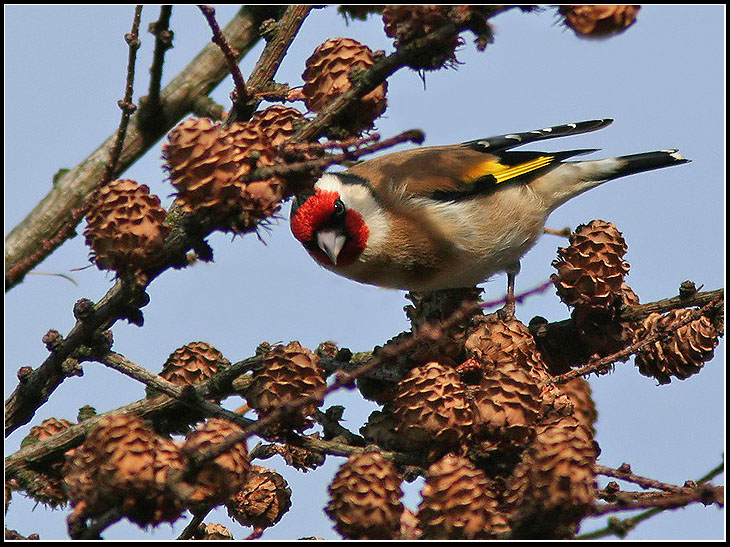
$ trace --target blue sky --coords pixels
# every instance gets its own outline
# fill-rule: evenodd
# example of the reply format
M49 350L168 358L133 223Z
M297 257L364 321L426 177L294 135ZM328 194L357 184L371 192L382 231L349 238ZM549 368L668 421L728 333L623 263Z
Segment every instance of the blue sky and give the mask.
M495 43L478 53L468 32L456 68L420 75L403 69L389 80L388 110L375 126L384 138L414 127L425 131L427 145L446 144L598 117L615 117L614 125L596 133L544 142L539 149L600 148L594 158L678 147L693 163L618 180L572 200L553 213L547 225L557 229L601 218L615 223L628 242L631 270L627 281L644 303L675 295L681 282L689 278L708 290L724 287L725 261L725 62L724 6L643 6L636 24L621 35L602 41L581 40L558 24L553 10L537 13L510 12L494 17ZM215 262L165 274L151 284L143 329L120 322L114 328L115 350L156 372L169 354L187 342L202 340L213 344L232 361L252 355L258 343L296 340L313 349L326 339L357 352L372 349L407 328L404 293L357 284L318 267L294 239L284 219L262 238L212 235ZM117 128L128 53L123 37L131 25L133 6L5 6L5 232L14 227L49 190L54 173L81 161ZM713 359L698 376L663 387L637 373L632 361L617 365L614 373L590 380L599 412L600 463L614 468L627 461L636 473L676 484L697 478L720 462L724 448L724 344L722 340ZM72 305L81 297L98 300L112 284L112 276L88 265L88 250L80 236L69 241L38 266L36 271L72 274L78 287L58 277L31 275L5 297L5 396L15 388L17 368L41 364L47 353L40 339L50 327L65 333L73 326ZM14 452L30 427L51 416L74 420L78 407L89 404L104 412L144 397L143 385L89 362L83 377L66 380L31 423L6 439L6 454ZM289 469L276 457L261 463L282 472L293 490L293 509L263 538L338 537L324 513L327 484L342 460L331 456L324 467L305 475ZM278 73L276 80L299 86L306 58L328 37L347 36L389 53L393 49L378 17L348 24L331 7L313 11ZM724 536L723 511L695 506L651 518L629 536L634 539L718 539ZM173 11L174 48L167 53L163 86L210 40L207 25L195 6L176 6ZM51 512L16 494L7 517L8 527L46 539L65 539L67 510ZM523 291L541 284L554 271L550 264L563 240L547 235L523 259L517 287ZM169 206L173 189L164 176L159 143L123 175L148 185ZM526 323L536 315L559 321L570 313L550 289L518 306L517 317ZM106 530L105 539L173 539L186 524L182 521L146 533L123 521ZM356 431L376 406L350 392L334 394L325 405L346 404L345 425ZM138 61L135 100L146 93L154 38L144 31ZM223 511L215 511L207 520L226 524L239 539L251 531L230 522ZM489 300L503 295L504 275L483 283ZM226 107L232 85L229 77L211 96ZM416 509L421 482L406 486L406 506ZM261 44L240 64L245 78L262 48ZM221 27L234 15L235 6L218 6ZM157 18L158 8L145 7L141 29ZM603 526L603 520L585 521L582 532ZM229 398L231 409L241 403Z

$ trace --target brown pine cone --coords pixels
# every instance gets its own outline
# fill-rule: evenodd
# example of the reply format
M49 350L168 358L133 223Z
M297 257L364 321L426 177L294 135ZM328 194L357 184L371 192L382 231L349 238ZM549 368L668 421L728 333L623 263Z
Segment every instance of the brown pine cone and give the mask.
M559 7L558 12L562 15L565 26L572 29L578 36L588 38L605 38L622 32L635 23L637 15L640 9L640 5L564 5Z
M297 109L277 104L275 104L263 110L255 113L252 118L252 122L259 127L266 137L269 139L271 146L277 147L286 142L294 135L299 126L307 121L303 114Z
M554 417L537 426L534 440L515 469L508 484L506 505L511 511L510 519L514 538L519 539L564 539L572 537L580 521L594 504L596 487L594 467L599 451L589 427L585 425L575 416Z
M171 473L177 473L183 470L188 464L188 460L181 450L182 443L165 437L160 437L156 449L156 455L154 468L155 472L155 483L157 487L157 492L153 499L153 522L172 521L179 507L183 506L183 501L174 490L173 486L167 483Z
M387 36L395 39L394 47L398 48L426 35L451 22L449 6L439 5L423 5L419 6L405 5L387 5L383 11L384 30ZM457 65L455 53L456 48L464 43L457 33L446 36L426 52L409 62L409 66L416 70L432 70L447 66L452 67Z
M465 344L468 356L480 363L483 370L500 368L506 363L512 364L522 368L538 379L547 377L546 366L541 357L529 328L517 319L503 320L490 317L480 322L470 333ZM478 383L478 378L473 383Z
M52 460L44 460L41 465L31 465L24 471L27 479L23 481L22 490L31 498L49 507L54 508L65 505L68 501L68 497L65 491L62 470L65 461L62 456ZM53 418L45 419L40 425L32 427L29 433L21 442L21 447L26 447L49 438L73 425L69 420Z
M359 430L360 434L365 438L368 443L374 444L386 450L405 452L409 451L409 442L400 435L396 430L397 420L393 414L392 409L392 405L387 404L380 410L375 410L369 415L368 420Z
M230 362L214 347L204 342L192 342L177 349L170 354L163 366L160 376L178 386L183 386L199 384L207 380L219 370L230 366ZM181 403L177 410L171 413L163 413L152 419L156 430L168 434L188 434L192 425L203 420L206 416L203 412ZM149 387L145 390L148 397L154 397L160 394L159 390ZM210 398L217 403L221 401L216 398Z
M72 504L76 509L71 519L100 515L114 507L122 508L125 515L134 522L143 526L167 521L172 522L179 517L183 509L182 504L168 489L166 483L167 473L172 469L181 469L184 464L177 445L172 441L159 436L147 426L142 419L130 415L120 414L102 418L83 443L69 454L64 470L66 487Z
M673 377L683 380L699 372L705 363L714 357L714 349L718 343L719 332L705 315L701 317L674 331L667 338L658 340L642 348L637 352L635 362L641 374L656 378L660 384L670 383ZM694 310L690 309L675 309L664 315L657 313L650 314L634 332L633 344L637 343L647 336L652 334L658 329L667 329L687 319Z
M404 310L414 330L423 325L430 323L448 320L452 315L460 310L464 311L464 320L483 314L478 307L484 289L473 287L424 292L412 291L405 295L412 305L405 306Z
M322 452L315 451L304 447L300 447L289 443L281 445L276 445L275 452L279 454L284 460L286 464L291 466L298 470L306 473L319 467L325 463L326 455ZM305 438L320 439L319 433L304 436Z
M302 126L308 121L298 109L276 104L255 113L250 123L258 128L269 141L271 147L277 152L276 163L280 163L284 161L295 162L312 160L322 155L322 148L315 146L311 146L307 143L294 144L281 148L296 132ZM282 176L286 183L282 188L291 191L295 188L299 188L313 185L321 173L315 170L293 172L292 176ZM252 186L248 191L253 192L257 186Z
M188 506L213 505L224 503L245 484L250 467L245 441L241 441L215 458L204 463L201 467L192 483L194 489L188 496L187 502ZM211 449L222 443L230 436L240 434L243 430L239 425L221 418L210 418L187 437L181 449L186 455L192 456Z
M583 378L576 378L568 382L560 385L560 390L569 400L573 406L573 415L580 423L588 428L592 436L596 435L595 424L599 415L592 397L592 391L589 382Z
M74 424L68 420L51 417L43 421L39 426L35 426L31 428L29 435L31 437L38 441L41 441L51 437L56 434L72 426ZM22 441L20 446L23 446Z
M581 305L577 305L571 315L577 329L580 342L583 346L586 354L592 358L603 357L617 352L628 346L631 341L635 324L618 320L618 313L623 305L639 305L639 297L629 286L623 283L620 292L614 301L614 305L608 308L601 308ZM574 363L575 367L581 363Z
M241 182L241 178L258 168L273 165L281 160L276 149L264 128L271 129L265 121L262 125L252 121L234 123L226 129L206 118L189 118L181 123L170 132L167 144L163 145L163 155L171 182L177 190L176 204L185 212L197 212L213 223L214 227L226 231L245 232L254 228L259 221L275 213L279 208L285 192L285 182L279 176L259 181Z
M397 386L397 394L392 403L394 416L396 423L395 431L416 450L428 449L431 458L437 456L449 449L458 447L466 440L474 425L473 412L468 400L465 386L454 369L434 361L413 369Z
M497 508L499 496L497 485L466 458L449 454L431 465L427 471L425 484L421 493L422 499L418 512L418 517L423 539L489 539L508 530L506 518Z
M159 197L150 194L148 185L139 185L134 180L123 179L113 181L100 189L86 217L87 227L84 232L86 243L91 249L91 259L99 269L115 271L119 273L134 272L149 266L158 258L166 237L169 232L169 227L163 224L167 212L161 207Z
M402 481L394 466L376 451L369 451L351 456L339 469L329 487L330 501L325 509L326 514L335 522L335 529L344 537L348 539L393 539L398 536L403 505L400 500L403 494L400 485Z
M350 77L351 73L368 69L375 64L373 52L366 46L352 39L346 38L332 38L321 44L306 61L306 68L302 76L305 83L302 90L305 97L305 104L310 111L319 113L324 111L333 101L351 87ZM385 112L387 102L386 97L387 81L365 95L343 115L338 117L335 124L351 134L372 128L374 120Z
M66 453L66 462L62 471L65 490L72 505L75 509L68 521L78 518L84 520L88 515L101 514L110 507L109 503L99 496L99 490L95 484L95 476L97 472L97 457L94 451L88 448L84 443Z
M579 226L569 239L570 243L568 247L558 249L558 259L551 264L559 271L551 277L562 301L569 306L582 306L602 308L609 308L624 295L624 278L629 270L629 265L623 259L627 246L623 236L612 223L594 219L589 224Z
M465 24L476 36L477 49L482 50L492 41L492 30L486 19L490 12L490 7L471 5L387 5L383 10L384 29L387 36L395 39L394 46L400 48L441 28L450 23L455 23L460 28ZM456 49L464 44L457 29L454 33L446 34L437 41L433 42L427 51L420 53L408 61L408 66L416 70L433 70L445 67L454 67L458 65L455 53Z
M624 305L629 306L639 305L639 298L629 286L622 283L621 297L610 308L598 308L579 305L574 308L570 322L554 323L548 328L548 321L541 317L534 317L530 322L530 331L534 334L539 353L552 375L558 375L585 364L592 359L603 357L620 351L631 343L636 322L621 321L621 312Z
M235 183L235 179L243 174L240 165L233 158L234 151L220 123L216 123L206 118L188 118L176 126L168 135L168 141L162 148L165 167L169 173L170 181L177 190L177 203L186 212L199 211L221 215L228 215L234 210L240 190Z
M216 523L211 523L207 524L201 525L202 534L200 538L202 540L233 540L234 538L231 532L223 525Z
M394 378L399 378L403 376L403 372L431 360L432 351L427 339L416 339L415 344L410 340L413 336L411 331L405 331L388 340L383 346L375 346L372 352L372 358L382 359L378 369L388 373ZM396 382L384 380L362 377L356 380L357 388L366 399L372 400L381 405L385 404L392 400L395 395ZM402 350L404 344L409 344L411 349L407 351Z
M254 464L250 471L246 482L241 490L236 493L226 505L229 516L244 526L250 526L260 529L270 527L278 522L291 506L291 491L285 479L275 471Z
M286 121L282 124L284 129L275 127L271 113L260 113L259 117L243 123L232 123L225 133L231 138L234 152L233 158L240 166L240 175L247 175L257 168L273 166L284 161L271 137L281 142L286 138ZM237 184L240 190L238 206L242 210L239 222L242 227L250 227L262 219L271 216L279 210L281 201L285 195L286 181L281 177L275 176L265 180L258 180Z
M301 431L312 425L309 418L321 404L326 384L320 364L320 357L295 341L285 346L281 345L275 347L267 353L260 367L255 371L250 385L245 394L250 406L262 417L281 410L283 414L271 431L289 427ZM314 397L313 401L298 406L290 411L285 410L287 405L294 404L305 397Z
M178 386L201 383L209 378L221 368L230 367L230 361L224 357L222 353L212 346L204 342L191 342L173 351L164 364L160 376Z
M490 440L503 450L505 444L519 447L528 443L533 436L535 424L541 415L543 406L541 381L522 366L509 362L502 362L499 366L483 370L479 383L469 388L475 410L476 434L481 438Z

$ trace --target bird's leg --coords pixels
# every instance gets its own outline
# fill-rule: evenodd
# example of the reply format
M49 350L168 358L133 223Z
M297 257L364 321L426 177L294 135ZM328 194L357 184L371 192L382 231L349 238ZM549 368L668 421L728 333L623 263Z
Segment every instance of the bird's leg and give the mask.
M516 262L505 270L507 275L507 289L506 302L502 309L498 312L501 319L506 320L514 318L515 308L515 291L514 291L516 275L520 270L520 263Z

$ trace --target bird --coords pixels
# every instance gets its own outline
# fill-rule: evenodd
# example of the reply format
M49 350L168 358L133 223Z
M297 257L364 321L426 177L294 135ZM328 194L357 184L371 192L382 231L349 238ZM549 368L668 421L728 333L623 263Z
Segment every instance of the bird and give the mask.
M358 282L386 288L425 292L474 286L500 272L507 272L507 294L505 307L514 312L514 286L521 259L544 232L545 224L550 213L569 200L608 181L637 173L689 162L676 148L595 160L567 160L599 151L595 149L577 149L555 152L512 150L520 146L543 140L576 135L603 129L614 121L610 117L473 140L454 145L421 147L387 154L355 164L346 171L324 173L310 190L295 196L291 207L290 227L294 236L320 265L337 274Z

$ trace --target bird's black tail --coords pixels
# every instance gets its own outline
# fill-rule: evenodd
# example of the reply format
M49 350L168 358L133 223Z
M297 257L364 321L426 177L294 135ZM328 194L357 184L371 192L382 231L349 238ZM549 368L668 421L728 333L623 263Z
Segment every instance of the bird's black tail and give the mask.
M596 186L621 177L647 171L681 164L690 161L682 156L677 150L664 150L596 160L562 162L554 169L530 183L530 187L543 198L551 211L568 200Z
M680 164L690 162L690 161L680 154L678 150L674 149L644 153L622 156L615 159L620 160L620 164L610 178L616 178L637 173Z

